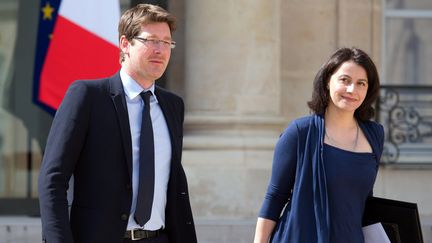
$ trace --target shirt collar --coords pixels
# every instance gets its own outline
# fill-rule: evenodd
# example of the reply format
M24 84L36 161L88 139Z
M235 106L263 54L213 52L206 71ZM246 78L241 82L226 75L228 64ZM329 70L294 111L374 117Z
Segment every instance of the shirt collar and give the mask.
M120 75L123 86L126 96L130 99L134 99L138 96L139 96L141 92L145 91L149 91L151 92L153 97L156 101L158 104L157 96L156 98L155 91L155 84L153 83L148 89L144 89L139 85L137 81L136 81L131 77L122 69L120 71Z

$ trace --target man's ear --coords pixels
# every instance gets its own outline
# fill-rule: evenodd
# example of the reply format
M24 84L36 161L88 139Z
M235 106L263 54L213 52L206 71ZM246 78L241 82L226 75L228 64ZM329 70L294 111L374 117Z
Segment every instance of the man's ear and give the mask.
M124 35L123 35L120 37L119 46L121 50L124 54L129 54L129 51L130 43Z

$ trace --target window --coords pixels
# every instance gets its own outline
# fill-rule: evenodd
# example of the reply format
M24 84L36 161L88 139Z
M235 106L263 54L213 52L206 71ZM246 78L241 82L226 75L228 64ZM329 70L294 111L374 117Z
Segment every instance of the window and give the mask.
M383 37L382 54L383 58L382 75L382 92L379 104L379 121L385 126L386 134L385 149L382 160L383 162L410 165L419 165L432 164L432 70L431 66L432 60L432 0L383 0Z
M37 172L40 165L40 147L36 141L30 137L29 129L25 124L21 118L20 114L26 113L30 107L24 110L20 110L16 102L18 99L16 90L26 91L20 84L13 82L14 74L14 62L17 39L17 29L19 6L18 1L10 0L5 0L0 2L0 202L2 206L0 210L0 214L36 214L38 210L35 202L37 199ZM24 99L25 95L21 93L19 97Z

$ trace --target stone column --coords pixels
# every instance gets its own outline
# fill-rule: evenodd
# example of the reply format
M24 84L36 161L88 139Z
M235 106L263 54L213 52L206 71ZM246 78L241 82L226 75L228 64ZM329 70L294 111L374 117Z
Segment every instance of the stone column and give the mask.
M185 96L186 108L184 150L183 162L187 171L194 215L201 222L210 220L219 221L224 225L229 225L229 221L249 220L250 226L255 223L256 218L269 177L274 145L287 121L280 117L281 110L280 97L280 33L279 0L215 1L187 0L185 12Z

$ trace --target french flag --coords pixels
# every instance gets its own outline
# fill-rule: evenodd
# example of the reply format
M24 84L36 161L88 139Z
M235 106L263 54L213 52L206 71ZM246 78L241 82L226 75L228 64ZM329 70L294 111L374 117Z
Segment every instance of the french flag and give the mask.
M42 0L41 4L34 75L34 89L33 98L34 102L53 114L60 104L70 83L78 79L92 79L110 76L120 68L117 29L120 13L119 0Z

